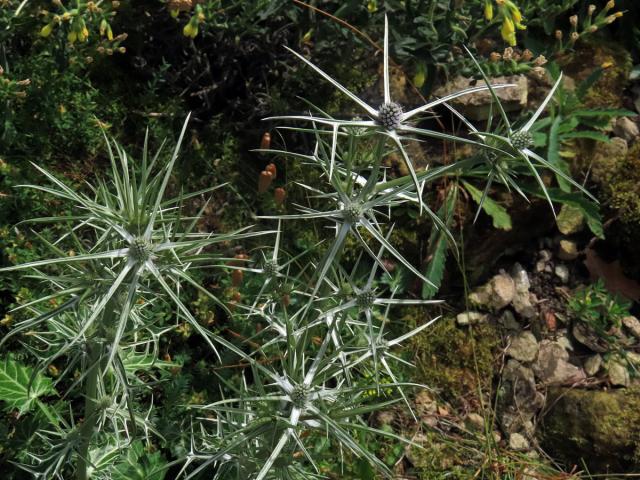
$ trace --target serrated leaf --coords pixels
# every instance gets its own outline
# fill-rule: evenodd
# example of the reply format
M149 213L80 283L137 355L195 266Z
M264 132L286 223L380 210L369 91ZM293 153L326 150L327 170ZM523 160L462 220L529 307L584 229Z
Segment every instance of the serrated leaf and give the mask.
M488 196L487 196L482 200L483 193L472 185L466 182L463 182L465 188L470 194L474 201L479 204L482 202L481 206L483 211L492 218L492 223L495 228L508 231L511 230L512 226L511 218L506 209Z
M422 290L422 299L428 299L433 298L438 291L440 287L444 273L448 249L448 237L443 229L439 229L434 226L429 241L429 255L431 258L425 272L425 277L433 284L424 283ZM445 202L439 210L438 214L447 227L450 225L457 200L457 189L453 188L448 194Z
M4 401L6 410L18 409L20 414L26 413L40 396L53 393L55 392L50 379L39 373L34 376L32 368L19 363L8 356L0 363L0 401ZM29 383L33 375L33 380L29 389Z
M160 452L148 453L140 440L134 442L128 447L126 456L123 461L116 466L112 473L112 480L164 480L168 466L166 460L161 456Z

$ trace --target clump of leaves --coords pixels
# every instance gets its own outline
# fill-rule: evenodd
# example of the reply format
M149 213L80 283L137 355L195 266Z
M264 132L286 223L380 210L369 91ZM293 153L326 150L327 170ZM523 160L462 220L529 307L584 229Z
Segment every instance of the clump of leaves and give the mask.
M610 342L616 341L612 330L621 328L622 319L629 314L629 310L631 303L618 295L612 294L607 290L602 279L584 288L578 290L568 301L568 307L569 311L574 318L584 323L590 327L602 338Z

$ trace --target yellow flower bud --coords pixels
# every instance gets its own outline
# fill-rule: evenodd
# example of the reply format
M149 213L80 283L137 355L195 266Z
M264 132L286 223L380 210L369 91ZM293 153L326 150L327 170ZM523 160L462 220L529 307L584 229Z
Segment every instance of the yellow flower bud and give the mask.
M187 37L194 38L197 36L198 32L198 26L196 22L191 21L187 23L183 29L183 35Z
M503 39L511 46L515 46L516 44L515 31L515 27L513 22L510 18L505 17L502 24L501 33Z
M493 18L493 6L492 1L486 1L484 7L484 15L486 19L486 20L491 21Z
M72 30L68 33L67 38L70 43L75 43L76 39L77 41L78 36L75 30Z
M40 35L41 36L46 38L52 33L53 27L53 23L50 23L41 28Z
M114 39L113 33L110 25L108 23L106 31L107 37L108 40L111 41Z
M104 36L106 32L108 24L109 23L105 20L107 19L103 19L100 24L99 28L99 32L100 36Z

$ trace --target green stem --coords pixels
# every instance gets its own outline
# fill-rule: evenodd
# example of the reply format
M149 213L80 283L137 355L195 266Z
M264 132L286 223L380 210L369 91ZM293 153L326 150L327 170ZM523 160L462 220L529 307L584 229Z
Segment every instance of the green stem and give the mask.
M98 385L106 357L103 353L104 345L101 341L92 339L87 342L88 358L88 370L86 374L85 393L85 402L84 421L80 428L80 446L78 452L77 471L76 480L88 480L89 454L90 446L100 417L100 413L98 409ZM117 294L106 304L101 325L111 325L115 319L116 313L117 301L114 300ZM99 332L99 337L102 332Z

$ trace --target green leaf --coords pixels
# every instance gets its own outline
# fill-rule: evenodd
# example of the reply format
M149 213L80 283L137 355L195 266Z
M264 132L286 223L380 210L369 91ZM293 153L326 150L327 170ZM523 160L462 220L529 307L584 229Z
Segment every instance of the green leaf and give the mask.
M6 403L5 410L19 409L20 414L26 413L40 396L55 393L51 380L40 373L33 376L33 368L20 364L8 356L0 364L0 400ZM33 381L29 389L29 381L33 377Z
M623 109L579 109L572 112L571 113L572 116L583 118L604 116L607 117L630 116L634 116L637 114L629 110Z
M433 298L438 291L440 287L444 273L448 249L448 236L443 228L437 228L434 226L430 235L428 252L431 257L424 276L432 283L424 283L422 290L422 299L428 299ZM439 210L438 214L443 220L446 226L450 225L457 200L457 188L453 188L448 194L445 202Z
M127 451L126 457L114 469L111 476L112 480L163 480L165 476L168 465L165 459L161 456L160 452L148 453L145 449L142 442L138 440L131 444Z
M605 238L602 221L598 205L586 198L581 194L576 192L570 193L564 192L556 188L548 188L547 191L550 198L554 201L576 207L583 213L588 227L595 236L602 239ZM536 191L532 191L527 188L522 189L537 196L542 197L540 193Z
M610 142L610 138L606 135L600 132L587 130L587 131L570 132L562 135L562 139L570 139L581 138L590 139L603 142L608 143Z
M512 226L511 218L505 208L487 196L482 200L483 193L472 185L464 181L463 183L466 189L470 194L474 201L479 204L482 202L481 206L484 212L491 217L494 228L500 229L508 231L511 230Z

